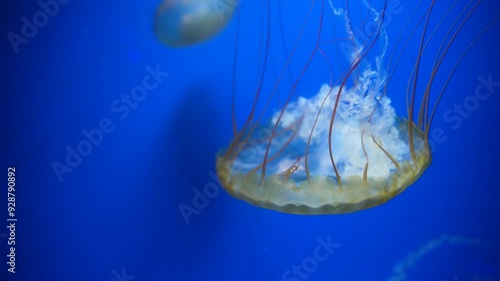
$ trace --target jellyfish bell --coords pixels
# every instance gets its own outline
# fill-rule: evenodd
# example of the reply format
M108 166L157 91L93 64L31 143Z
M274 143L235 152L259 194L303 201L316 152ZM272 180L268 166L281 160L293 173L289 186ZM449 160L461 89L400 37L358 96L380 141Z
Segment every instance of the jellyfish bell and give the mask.
M396 46L390 51L389 37L384 24L387 2L377 10L367 1L345 2L346 7L335 7L333 2L313 1L304 24L279 73L268 88L263 87L270 71L266 71L272 28L264 29L268 31L263 47L261 69L255 96L245 119L237 120L237 95L233 88L233 138L227 147L217 154L216 169L220 182L229 194L257 206L292 214L340 214L353 212L381 205L395 197L416 181L430 165L432 156L429 141L429 131L438 104L451 76L466 53L478 37L463 51L440 90L433 86L434 79L449 49L465 23L470 19L478 4L471 1L463 7L455 7L457 1L451 6L439 22L432 28L429 24L436 1L431 1L420 15L412 15L417 23L412 27L405 26L400 34L409 34L408 39L394 40ZM297 46L312 17L315 5L320 5L315 41L299 75L295 77L289 91L282 91L284 73L289 70L290 62L296 58ZM297 89L315 57L330 69L326 75L330 81L322 85L316 95L308 96L297 93ZM390 96L405 95L406 91L406 117L396 115ZM450 10L459 15L451 19L451 27L443 27L444 20L450 17ZM271 6L267 1L267 24L272 23ZM327 15L333 18L334 26L326 31L328 21L324 19ZM425 54L436 59L432 62L421 63ZM339 49L348 60L343 64L339 62ZM402 58L413 61L403 68L399 63ZM359 11L359 26L355 26L354 11ZM402 83L394 78L395 74L406 75ZM272 111L272 104L281 104L280 109ZM400 86L395 94L387 90ZM327 54L328 48L336 51ZM363 9L353 6L358 3ZM436 34L444 34L440 39Z
M164 0L157 9L154 23L155 33L158 39L163 43L169 46L176 47L181 47L196 44L208 40L220 32L225 27L232 17L236 8L237 4L236 0Z

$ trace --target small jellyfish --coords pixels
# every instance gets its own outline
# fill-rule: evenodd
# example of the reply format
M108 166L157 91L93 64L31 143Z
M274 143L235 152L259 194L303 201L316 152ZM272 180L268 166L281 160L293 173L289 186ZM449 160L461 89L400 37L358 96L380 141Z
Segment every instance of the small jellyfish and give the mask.
M232 17L237 6L237 0L166 0L159 5L156 13L154 27L157 38L163 43L172 47L181 47L193 45L207 40L213 37L217 34L225 27Z

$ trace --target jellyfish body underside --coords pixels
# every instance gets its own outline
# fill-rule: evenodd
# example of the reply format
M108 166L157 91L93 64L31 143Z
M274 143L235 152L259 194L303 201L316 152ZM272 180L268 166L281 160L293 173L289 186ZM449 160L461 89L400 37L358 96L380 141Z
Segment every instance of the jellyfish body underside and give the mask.
M261 174L253 171L248 173L233 171L233 161L227 159L223 153L217 156L217 173L222 185L230 195L259 207L286 213L308 215L331 214L346 214L374 207L385 203L402 192L419 178L431 163L431 156L429 148L424 139L424 133L414 125L415 138L420 140L423 144L415 150L415 162L409 159L398 162L399 169L392 169L388 177L368 177L364 180L362 175L349 175L342 177L342 187L333 176L323 175L313 175L309 178L298 181L281 173L275 173L268 175L261 182ZM400 134L406 134L408 127L408 120L399 120Z

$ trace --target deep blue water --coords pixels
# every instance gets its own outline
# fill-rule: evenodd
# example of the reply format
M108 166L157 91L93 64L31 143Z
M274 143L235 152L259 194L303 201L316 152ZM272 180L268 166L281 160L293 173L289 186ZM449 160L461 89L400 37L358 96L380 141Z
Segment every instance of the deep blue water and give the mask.
M497 21L471 49L453 76L441 102L432 127L441 129L441 144L436 144L432 165L418 181L395 199L379 207L347 215L307 216L289 215L255 207L233 198L222 190L187 222L179 210L180 203L192 206L195 193L208 185L219 187L214 177L215 153L227 144L231 136L231 84L236 22L232 21L228 28L210 42L189 48L173 49L160 44L153 34L152 21L159 1L71 1L59 7L59 11L29 39L15 48L8 39L9 32L21 34L24 16L30 19L42 8L34 1L6 2L2 14L2 143L1 156L3 186L0 190L0 280L94 280L98 281L147 280L283 280L283 274L290 269L289 280L386 280L394 275L393 267L413 253L414 265L406 269L406 280L500 280L499 234L500 192L498 178L500 147L498 108L499 104L500 25ZM256 79L261 1L244 1L241 6L243 43L238 48L243 57L239 68L238 89L247 89L245 97L251 99ZM494 18L500 14L500 4L493 0L483 1L470 21L465 26L443 64L443 76L436 81L438 90L467 44ZM16 274L8 273L7 167L16 167ZM290 48L310 1L281 3L291 27L284 34ZM417 1L399 0L401 11L391 17L387 27L391 41L399 33L391 33L405 23ZM143 83L144 76L156 71L156 83L140 102L128 103L121 98ZM312 65L301 86L316 91L320 86L311 82L321 74L321 66ZM68 156L91 134L95 143L79 158ZM394 79L388 97L405 94L407 81ZM470 102L474 108L462 114L454 112L452 122L443 117L447 111ZM292 77L297 76L307 52L301 52L292 66ZM480 85L490 94L476 105L472 97ZM311 261L316 249L332 241L331 248L321 250L327 259ZM440 3L434 12L434 26L450 4ZM54 162L73 165L58 175L54 170ZM405 114L404 99L394 99L397 113ZM316 28L305 30L304 40L314 40ZM301 274L293 273L295 265L315 268ZM418 44L410 44L408 53L417 51ZM402 69L410 69L414 66L406 61ZM276 69L280 58L269 64ZM426 247L434 239L443 242ZM98 128L105 133L100 136L94 131ZM487 88L483 80L493 80ZM435 51L439 44L428 47Z

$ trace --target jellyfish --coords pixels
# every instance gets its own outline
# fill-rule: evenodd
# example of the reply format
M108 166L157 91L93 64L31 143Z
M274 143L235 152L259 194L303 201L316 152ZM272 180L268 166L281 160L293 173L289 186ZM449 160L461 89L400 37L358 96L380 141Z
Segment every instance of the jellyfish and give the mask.
M345 214L381 205L394 198L419 179L431 163L432 153L429 137L431 125L438 105L453 74L467 52L478 39L498 18L485 27L461 52L438 86L434 81L447 54L463 27L475 12L480 1L470 1L462 5L457 1L446 7L444 14L434 15L434 11L437 1L420 1L409 17L395 21L385 0L380 7L374 7L372 1L332 1L320 0L310 2L302 25L295 25L297 35L293 45L283 49L286 54L277 72L270 68L273 53L279 46L274 39L282 37L281 31L292 32L275 15L283 16L283 8L264 0L263 30L257 65L259 71L252 100L238 91L237 79L233 77L232 112L232 141L216 155L216 170L221 184L230 195L259 207L292 214ZM324 79L315 95L310 93L311 87L304 82L308 74L308 81ZM397 114L392 99L400 97L406 109L406 114ZM388 27L401 29L400 34L390 41ZM311 64L322 65L323 72L311 72ZM291 66L296 60L302 65L294 75ZM238 118L244 109L248 107L246 118ZM305 59L299 60L299 52L306 54ZM285 81L287 76L292 76L289 86ZM391 24L387 23L389 16L393 17Z
M459 235L451 235L446 233L438 237L433 239L420 246L417 250L407 254L407 256L397 262L392 269L392 275L386 281L403 281L407 279L408 271L413 270L420 261L437 249L447 244L453 245L468 246L479 248L485 250L491 247L491 243L489 241L485 241L475 238L470 238ZM455 278L449 281L457 281L457 278ZM479 275L476 279L481 280Z
M231 19L237 4L236 0L164 0L157 9L154 23L155 33L158 39L163 43L172 47L182 47L196 44L207 40L213 37L223 29Z

